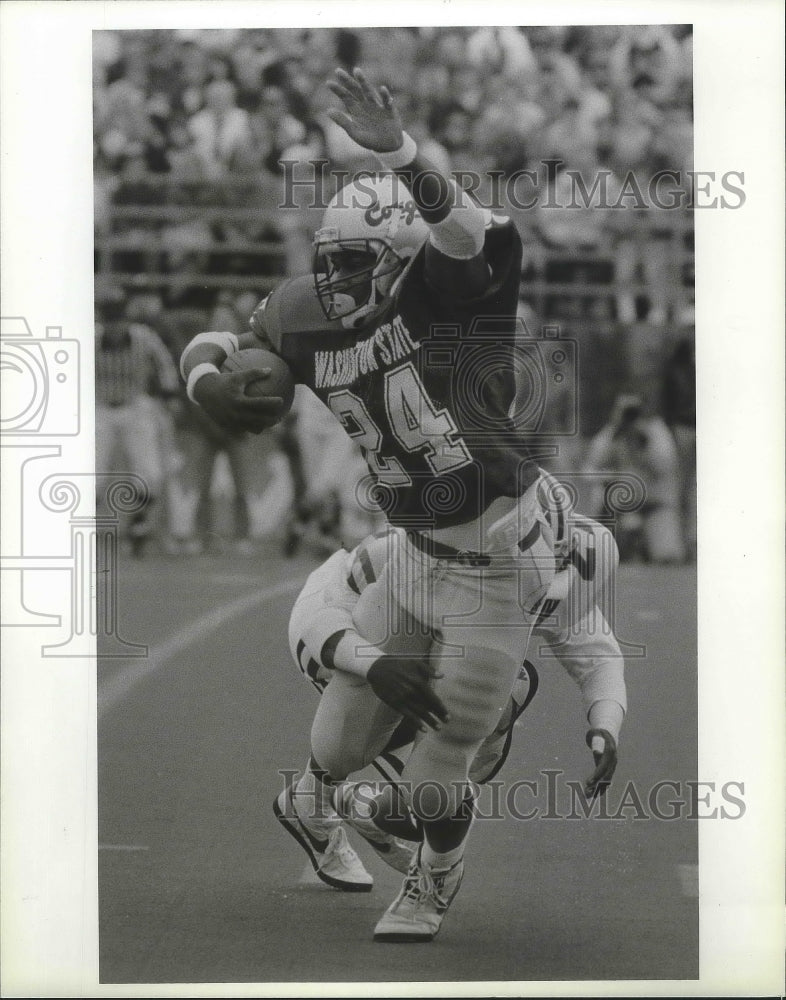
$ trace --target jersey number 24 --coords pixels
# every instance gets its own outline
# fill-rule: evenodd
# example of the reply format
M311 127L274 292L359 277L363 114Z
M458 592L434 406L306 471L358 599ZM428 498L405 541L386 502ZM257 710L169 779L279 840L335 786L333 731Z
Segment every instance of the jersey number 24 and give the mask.
M331 393L328 399L329 407L348 433L361 447L369 467L380 482L393 487L409 486L412 482L411 476L396 457L384 454L386 439L394 438L408 454L422 453L432 474L438 476L458 469L470 463L472 458L449 411L444 408L438 409L430 398L412 362L408 362L384 373L384 398L387 427L380 427L370 414L363 400L347 389Z

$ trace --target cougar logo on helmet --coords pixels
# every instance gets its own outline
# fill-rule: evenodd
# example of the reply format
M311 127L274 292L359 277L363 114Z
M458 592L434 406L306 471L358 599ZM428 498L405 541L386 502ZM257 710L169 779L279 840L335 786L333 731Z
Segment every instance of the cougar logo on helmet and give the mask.
M364 217L365 221L370 225L375 227L381 225L385 220L389 219L395 210L401 211L401 220L406 225L410 225L418 214L417 208L413 200L410 199L402 204L398 203L391 205L381 206L377 199L365 212Z

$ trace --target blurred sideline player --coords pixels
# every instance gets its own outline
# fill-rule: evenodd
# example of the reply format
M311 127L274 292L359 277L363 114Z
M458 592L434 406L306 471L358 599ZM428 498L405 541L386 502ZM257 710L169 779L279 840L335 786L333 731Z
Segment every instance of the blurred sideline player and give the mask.
M144 481L147 492L147 502L131 519L128 531L133 556L140 557L152 533L157 505L163 494L168 456L164 452L164 419L161 400L176 408L179 389L177 370L164 343L149 325L128 321L126 293L119 287L100 285L96 289L95 359L96 469L100 472L121 472L125 467Z
M330 552L338 545L353 546L384 523L384 516L362 507L356 494L356 484L367 473L361 450L347 435L343 426L315 394L302 385L297 387L291 421L288 420L282 443L290 463L293 480L297 485L295 509L291 512L286 549L286 555L293 555L302 541L311 541Z
M506 709L537 612L554 572L551 530L536 497L537 468L508 414L515 392L513 365L522 245L509 219L490 216L419 155L414 140L405 134L387 89L373 90L358 69L351 75L339 70L329 86L345 106L330 115L358 144L375 153L390 173L378 181L360 177L333 198L316 237L315 275L283 282L253 313L251 338L210 343L200 334L181 360L190 394L220 422L259 431L278 418L281 400L246 398L243 387L263 373L220 374L220 364L234 348L261 344L276 351L333 412L364 453L379 504L391 524L406 529L379 579L362 593L355 612L360 632L396 662L409 706L430 706L429 725L411 753L402 778L425 793L409 804L423 824L424 840L399 894L375 927L376 941L425 941L433 939L462 880L464 850L473 815L468 773L471 761ZM329 753L310 769L316 792L330 802L333 760ZM388 709L372 758L384 747L399 721L399 712Z
M637 548L635 539L640 533L643 544L643 555L653 563L682 563L685 554L680 513L681 496L679 459L675 439L660 416L646 413L644 402L639 396L622 394L617 398L609 420L590 441L585 462L584 471L592 474L597 483L590 501L592 513L599 515L603 508L603 476L613 477L615 472L634 473L644 485L645 495L641 509L623 513L620 519L621 545L624 558Z
M312 749L316 759L326 752L323 744L340 742L345 766L334 778L346 776L373 762L369 755L381 702L397 705L396 663L368 646L358 634L352 615L362 592L377 579L402 534L395 529L368 539L350 553L339 551L312 573L293 607L289 629L290 648L295 662L323 696L312 727ZM559 483L545 473L538 493L555 531L555 551L558 569L547 595L533 641L544 640L549 657L556 658L580 687L589 728L586 739L593 752L596 768L586 785L587 796L604 795L616 768L618 740L626 706L623 658L615 636L600 607L608 603L618 563L616 544L608 529L567 509ZM371 805L368 784L337 783L332 803L323 803L315 824L303 813L286 816L279 810L279 819L305 849L319 875L323 864L328 868L326 881L340 888L371 888L371 879L353 852L317 851L314 846L327 826L339 827L342 817L365 838L384 861L396 868L407 853L393 835L403 831L401 823L387 824L386 812L401 816L401 804L390 796ZM507 708L494 732L482 743L470 770L470 780L479 784L494 778L506 760L514 725L537 690L537 671L525 660ZM373 766L396 784L401 770L400 758L430 711L426 704L419 713L408 711ZM320 807L307 770L294 789Z

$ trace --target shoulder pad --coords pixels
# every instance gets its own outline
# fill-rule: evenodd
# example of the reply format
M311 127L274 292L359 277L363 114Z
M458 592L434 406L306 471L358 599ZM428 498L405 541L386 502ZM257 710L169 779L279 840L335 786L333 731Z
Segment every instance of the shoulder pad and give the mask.
M309 333L324 331L339 331L343 329L340 322L327 320L318 299L313 279L309 274L282 282L257 308L252 319L252 329L260 337L264 334L276 351L281 351L283 343L288 334Z

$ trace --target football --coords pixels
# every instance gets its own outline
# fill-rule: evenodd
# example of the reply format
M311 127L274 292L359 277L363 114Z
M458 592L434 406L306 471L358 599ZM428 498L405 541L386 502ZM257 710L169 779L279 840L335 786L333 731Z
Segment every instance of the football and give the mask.
M259 348L251 348L238 351L228 356L221 369L224 372L237 372L260 368L267 368L272 370L269 376L250 382L245 389L246 396L266 397L281 396L284 401L282 416L291 408L294 399L295 381L289 366L281 358L269 351Z

